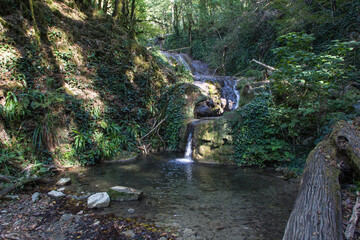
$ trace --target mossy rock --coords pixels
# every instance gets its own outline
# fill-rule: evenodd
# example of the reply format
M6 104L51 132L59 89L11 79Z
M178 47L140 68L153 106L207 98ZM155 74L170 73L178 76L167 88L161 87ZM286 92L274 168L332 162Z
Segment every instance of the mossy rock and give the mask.
M135 201L140 200L143 195L143 192L140 191L132 188L121 186L114 186L116 187L111 187L107 192L110 197L111 200L118 201Z

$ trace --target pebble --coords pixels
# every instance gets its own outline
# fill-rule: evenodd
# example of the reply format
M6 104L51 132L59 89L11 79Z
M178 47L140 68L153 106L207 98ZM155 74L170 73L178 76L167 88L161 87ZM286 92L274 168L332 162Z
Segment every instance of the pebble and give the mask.
M62 192L65 190L65 187L64 187L57 189L57 191Z
M38 192L34 192L36 193L32 194L31 199L32 197L32 202L34 203L38 201L39 201L40 197L40 193Z
M134 214L135 212L135 210L131 208L129 208L128 211L129 214Z
M96 226L100 224L100 221L98 220L96 220L93 225L94 226Z
M72 214L64 214L60 219L60 221L68 221L74 218L74 215Z
M132 230L128 230L121 233L124 234L126 237L131 238L135 237L136 235L134 231Z

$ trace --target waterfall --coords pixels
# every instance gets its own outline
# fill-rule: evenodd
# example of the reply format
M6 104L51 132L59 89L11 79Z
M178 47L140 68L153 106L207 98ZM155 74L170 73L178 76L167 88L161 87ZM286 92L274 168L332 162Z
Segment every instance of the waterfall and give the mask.
M182 162L193 162L192 157L193 150L192 147L194 128L194 122L190 123L189 123L187 127L187 141L185 153L184 158L177 159L177 161Z
M191 160L192 162L192 139L194 130L194 126L193 123L190 123L188 126L188 132L187 143L185 152L185 156L184 156L185 158Z
M197 86L202 92L210 97L211 96L210 91L209 82L212 84L221 84L220 95L222 100L225 99L226 101L219 113L215 113L215 117L222 115L224 111L231 111L235 110L239 107L240 93L236 90L237 80L236 78L228 76L223 76L215 75L215 70L210 69L207 64L203 63L203 62L191 59L187 54L179 53L173 53L162 51L162 54L172 63L180 64L190 71L192 75L194 80L193 84ZM185 162L193 162L192 158L193 152L192 146L193 138L194 126L199 121L194 121L188 125L186 139L187 141L184 158L178 159L176 161ZM204 116L200 115L200 117L214 117L213 113L210 110L210 114ZM202 106L210 107L206 105Z
M234 107L233 110L236 110L239 106L240 97L240 93L239 92L236 88L238 81L234 81L233 90L236 96L236 102Z

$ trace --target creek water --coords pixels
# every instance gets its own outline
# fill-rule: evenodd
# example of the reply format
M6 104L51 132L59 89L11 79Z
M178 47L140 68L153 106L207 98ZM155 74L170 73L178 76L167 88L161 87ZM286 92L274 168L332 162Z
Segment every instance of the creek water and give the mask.
M101 213L114 213L121 217L143 217L153 220L157 226L163 227L182 232L186 229L190 229L196 234L185 239L215 239L228 240L251 239L281 239L297 193L297 184L267 175L265 170L258 170L247 168L243 169L232 166L216 166L202 165L191 162L185 163L176 161L183 156L171 154L157 154L143 157L132 162L108 165L101 165L94 168L80 168L72 170L68 173L72 180L70 190L78 192L96 192L105 191L109 188L116 185L131 187L144 191L144 197L141 201L127 202L111 202L110 207L102 210L95 210ZM135 209L135 214L128 213L129 208Z

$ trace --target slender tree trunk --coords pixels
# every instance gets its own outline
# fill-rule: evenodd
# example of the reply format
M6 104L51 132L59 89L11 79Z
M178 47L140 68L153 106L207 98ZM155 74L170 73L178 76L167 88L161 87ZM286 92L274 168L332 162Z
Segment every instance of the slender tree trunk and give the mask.
M174 31L176 36L179 36L180 35L179 28L179 17L178 6L175 0L174 3L172 7L172 23L173 29Z
M113 17L115 18L116 16L117 18L119 6L119 1L121 0L115 0L114 6L114 10L112 16Z
M33 5L33 0L29 0L29 5L31 13L33 24L34 29L35 33L35 39L39 45L40 43L40 33L38 29L35 17Z
M103 10L106 14L107 13L108 7L108 1L110 0L104 0L103 6Z
M98 0L98 8L100 11L100 8L101 10L102 0Z

